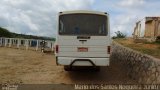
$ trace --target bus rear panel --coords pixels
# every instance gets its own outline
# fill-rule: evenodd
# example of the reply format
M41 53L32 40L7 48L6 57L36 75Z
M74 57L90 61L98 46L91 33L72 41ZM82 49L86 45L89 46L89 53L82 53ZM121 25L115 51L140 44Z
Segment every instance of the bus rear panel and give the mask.
M60 12L59 14L58 27L58 31L56 39L55 52L57 65L72 66L109 66L110 52L110 37L109 22L109 18L108 14L102 12L84 11L71 11L69 12Z

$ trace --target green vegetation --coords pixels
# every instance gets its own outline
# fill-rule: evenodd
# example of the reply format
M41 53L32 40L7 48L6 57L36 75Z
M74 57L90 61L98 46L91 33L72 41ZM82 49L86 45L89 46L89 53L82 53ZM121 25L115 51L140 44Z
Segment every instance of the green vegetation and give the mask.
M0 37L11 37L12 35L8 30L0 27Z
M123 45L124 46L131 48L140 52L146 54L153 56L157 58L160 58L160 43L158 42L148 43L150 42L146 43L147 42L143 43L144 42L140 43L135 43L133 39L129 38L131 39L115 39L113 40Z
M31 35L19 34L11 32L8 30L4 28L0 27L0 37L4 37L13 38L18 38L31 39L36 39L47 40L51 40L55 41L55 38L46 37L38 36Z
M121 38L126 38L126 35L119 31L118 31L114 33L117 35L115 36L113 36L112 39Z

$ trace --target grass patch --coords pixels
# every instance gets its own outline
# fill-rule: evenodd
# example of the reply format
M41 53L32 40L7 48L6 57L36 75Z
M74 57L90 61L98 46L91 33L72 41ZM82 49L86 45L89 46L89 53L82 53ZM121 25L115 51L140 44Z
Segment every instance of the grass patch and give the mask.
M135 43L133 39L129 38L131 39L114 39L114 41L115 41L122 45L130 48L138 51L142 53L147 54L153 56L157 58L160 58L160 42L151 42L139 43Z
M155 41L157 42L144 42L144 44L157 44L158 45L159 44L160 46L160 41Z

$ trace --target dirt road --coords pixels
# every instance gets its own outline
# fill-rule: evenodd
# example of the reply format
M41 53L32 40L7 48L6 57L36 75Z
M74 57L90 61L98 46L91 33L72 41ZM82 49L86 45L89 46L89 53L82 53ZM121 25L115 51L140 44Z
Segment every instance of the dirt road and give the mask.
M88 71L77 71L67 72L63 70L63 66L56 66L54 54L49 54L33 51L20 50L16 49L0 47L0 83L13 83L32 84L72 84L76 83L77 84L99 84L103 83L108 84L132 84L136 83L136 82L126 77L124 73L126 72L120 70L118 66L118 65L115 64L110 66L111 67L102 67L100 72Z

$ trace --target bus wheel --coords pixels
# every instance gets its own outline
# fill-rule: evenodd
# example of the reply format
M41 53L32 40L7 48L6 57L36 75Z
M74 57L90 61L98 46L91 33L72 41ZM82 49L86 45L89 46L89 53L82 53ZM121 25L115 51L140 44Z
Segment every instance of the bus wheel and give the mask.
M69 66L64 66L64 70L67 71L71 71L71 67Z

